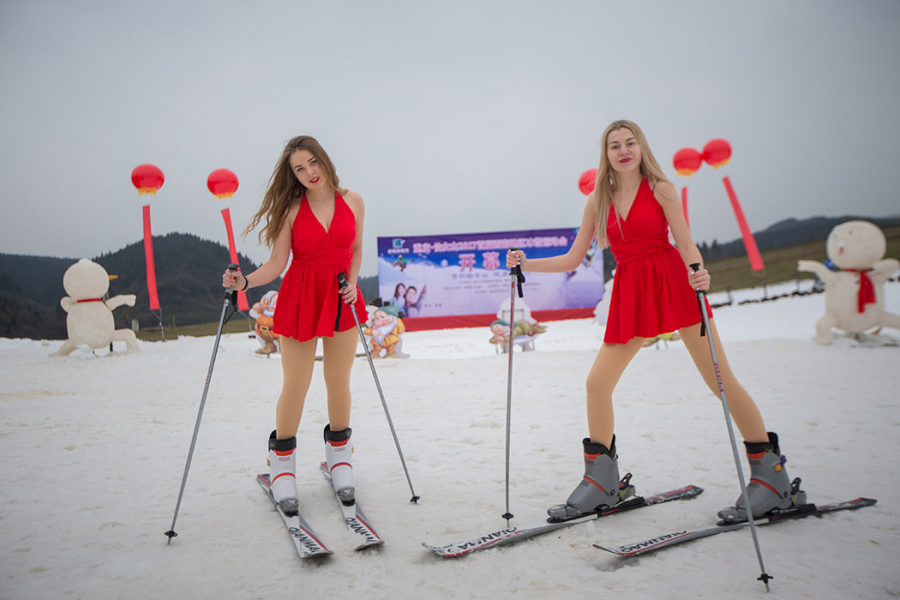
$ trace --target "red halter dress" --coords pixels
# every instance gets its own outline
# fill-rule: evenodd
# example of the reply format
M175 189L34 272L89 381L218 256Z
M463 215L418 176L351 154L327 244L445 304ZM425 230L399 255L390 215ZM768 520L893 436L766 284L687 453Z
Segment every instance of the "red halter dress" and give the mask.
M292 226L292 262L281 284L274 316L274 332L281 336L287 336L302 342L317 337L333 337L335 332L342 332L356 326L349 304L345 304L340 296L337 276L341 272L348 273L353 253L353 246L356 236L356 223L354 214L339 193L335 192L335 211L330 227L327 231L313 213L305 196L301 200L300 208ZM361 324L368 319L363 297L357 285L356 313Z
M604 339L605 343L625 343L635 337L649 338L699 323L701 319L695 292L690 285L685 265L678 251L669 241L669 227L663 211L646 178L642 180L628 215L621 220L611 205L607 225L607 235L612 253L617 263Z

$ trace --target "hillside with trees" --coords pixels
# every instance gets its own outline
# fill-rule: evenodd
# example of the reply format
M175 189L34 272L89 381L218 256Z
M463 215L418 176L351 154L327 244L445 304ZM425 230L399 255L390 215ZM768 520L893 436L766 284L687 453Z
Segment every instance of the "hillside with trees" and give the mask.
M178 327L216 322L219 318L223 293L220 283L222 271L230 261L228 249L223 245L184 232L153 237L158 292L164 327ZM0 254L0 279L4 284L0 289L0 338L66 339L66 314L58 302L66 294L62 284L64 272L79 259ZM137 320L141 329L159 327L159 318L150 313L143 242L138 241L118 251L91 258L116 277L110 283L109 295L135 294L135 307L122 306L113 313L117 328L130 328L133 320ZM825 240L834 226L847 220L862 219L872 222L884 229L892 228L888 255L893 256L900 217L877 218L846 216L842 217L816 217L804 220L786 219L754 234L760 251L765 252ZM725 243L700 243L699 247L710 270L716 262L733 271L740 271L742 278L728 279L735 284L746 283L751 285L757 280L739 259L746 255L741 238ZM380 304L377 275L359 278L360 289L371 304ZM767 267L767 281L771 283L797 276L792 256L780 269ZM252 289L247 296L252 306L267 290L279 289L279 279L268 285ZM238 254L242 269L250 273L259 267L245 256ZM605 250L605 273L608 280L616 264ZM819 258L824 261L824 247Z

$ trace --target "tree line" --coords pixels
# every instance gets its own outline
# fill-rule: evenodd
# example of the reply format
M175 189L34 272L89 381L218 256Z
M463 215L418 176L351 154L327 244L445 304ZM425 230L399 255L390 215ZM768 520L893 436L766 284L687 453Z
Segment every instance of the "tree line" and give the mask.
M154 236L153 243L159 301L162 309L163 324L167 327L215 322L219 317L223 292L220 282L223 269L230 261L229 251L224 245L184 233L171 233L164 236ZM0 253L0 279L4 284L0 289L0 338L66 339L66 314L58 303L66 293L63 287L63 273L79 259L31 256ZM110 282L109 295L135 294L135 307L122 306L113 312L117 328L129 328L135 319L143 329L159 326L159 318L150 312L143 242L138 241L120 250L91 259L117 277ZM782 220L754 234L761 252L826 239L832 228L845 221L859 219L867 220L883 228L900 224L900 217L877 218L846 216ZM702 242L698 246L707 263L726 258L746 255L741 238L726 243ZM365 298L375 304L379 303L378 276L359 277L359 285ZM277 290L281 284L279 279L268 285L254 288L247 295L251 305L269 290ZM251 272L259 266L244 255L238 254L244 272ZM609 252L605 251L605 279L610 277L615 264Z

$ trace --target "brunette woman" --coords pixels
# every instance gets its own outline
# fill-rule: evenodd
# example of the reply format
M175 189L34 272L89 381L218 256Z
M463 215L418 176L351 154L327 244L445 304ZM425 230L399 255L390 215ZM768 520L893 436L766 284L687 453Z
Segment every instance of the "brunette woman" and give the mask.
M271 257L258 269L250 274L224 272L222 286L244 290L269 283L282 274L290 259L290 266L281 284L274 320L274 332L280 336L284 380L275 415L276 429L271 434L269 444L270 479L275 499L286 514L296 514L298 505L295 477L296 436L312 376L318 341L322 340L324 373L329 421L324 430L326 462L341 500L352 504L355 492L351 460L352 450L350 419L351 408L350 373L357 349L358 335L351 310L355 310L361 323L367 320L364 301L357 284L362 255L364 205L360 194L341 187L334 165L321 145L311 136L299 136L288 142L279 158L260 207L244 234L262 223L259 239L271 247ZM343 271L350 285L340 290L337 275Z

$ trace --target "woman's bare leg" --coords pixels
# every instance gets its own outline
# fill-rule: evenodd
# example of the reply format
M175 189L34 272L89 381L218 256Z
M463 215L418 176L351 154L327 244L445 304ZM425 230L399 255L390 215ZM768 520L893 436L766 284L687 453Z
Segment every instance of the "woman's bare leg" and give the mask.
M716 329L714 321L710 319L710 332L715 345L716 355L730 413L744 440L748 442L767 442L769 438L763 419L753 399L737 380L730 367ZM705 382L718 399L720 393L707 338L700 336L700 323L696 325L680 329L679 333L694 362Z
M645 338L635 338L624 344L612 344L604 343L599 351L586 380L588 429L591 441L604 445L607 449L611 448L614 432L614 416L612 394L621 376L630 362L643 345Z
M276 438L281 439L288 439L295 436L302 416L307 392L311 381L316 353L317 338L302 342L283 336L280 340L282 358L283 380L283 388L276 407Z
M350 424L351 406L350 377L359 338L356 327L343 332L336 332L333 338L323 338L323 367L326 386L329 420L332 431L341 431L348 428Z

